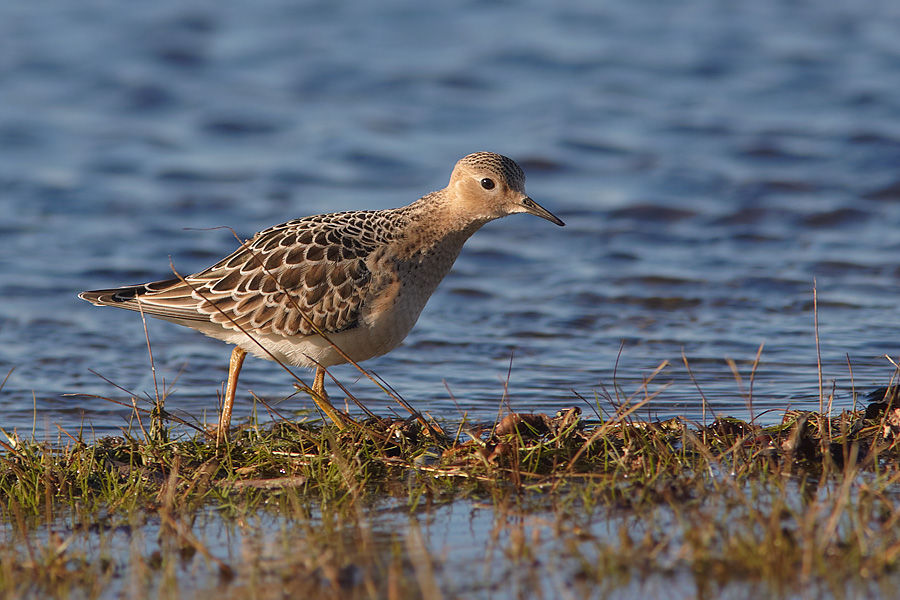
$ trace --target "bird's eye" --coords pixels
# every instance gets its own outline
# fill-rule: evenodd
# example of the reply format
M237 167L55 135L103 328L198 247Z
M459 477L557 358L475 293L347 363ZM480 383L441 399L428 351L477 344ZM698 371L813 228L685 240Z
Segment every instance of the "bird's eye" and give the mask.
M494 188L495 187L495 183L492 179L488 178L485 178L480 181L482 187L486 190L490 190Z

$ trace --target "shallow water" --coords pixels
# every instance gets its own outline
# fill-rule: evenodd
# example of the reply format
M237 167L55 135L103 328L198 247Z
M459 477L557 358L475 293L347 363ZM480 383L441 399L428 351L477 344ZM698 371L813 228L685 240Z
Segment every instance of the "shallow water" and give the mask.
M272 495L270 506L245 513L238 500L236 514L199 507L161 519L156 508L86 521L70 513L21 535L17 525L0 524L0 537L7 555L27 564L29 555L52 563L58 579L26 587L28 568L10 578L22 582L17 590L29 598L53 590L72 598L171 597L187 598L388 597L390 589L408 590L396 597L437 597L476 599L576 598L580 599L687 598L751 598L889 598L897 584L896 572L839 569L849 579L802 575L799 558L787 558L797 573L783 572L771 560L741 548L741 542L772 548L758 515L748 515L750 495L737 499L711 489L701 508L665 503L655 508L642 505L636 514L624 499L619 503L581 502L564 493L531 495L527 493L479 502L468 498L413 505L385 494L361 510L351 501L324 502L321 512L289 492ZM812 496L790 481L787 494L793 499L777 518L785 529L803 540L801 519L828 505L827 493L819 494L823 504L807 505ZM862 535L850 516L857 509L850 507L842 526L850 540L858 535L882 549L871 530ZM696 521L704 514L721 522L721 528L698 539ZM763 484L751 498L762 507L781 495ZM66 573L61 576L59 561L50 561L55 550L64 557ZM739 565L743 552L752 558L747 566ZM798 555L809 542L797 546Z
M100 399L64 397L68 392L130 399L91 370L139 396L153 394L154 385L139 315L91 306L75 298L78 291L166 278L172 262L181 273L202 269L236 247L228 226L244 237L280 221L326 211L400 206L444 185L455 160L471 151L490 149L516 158L527 172L529 194L567 222L564 229L521 215L490 224L472 239L403 346L367 364L417 407L442 419L493 418L506 391L514 409L551 412L583 401L613 411L604 393L641 394L641 383L663 360L670 363L647 388L661 393L641 415L709 420L713 412L777 422L782 409L819 407L812 292L816 281L824 387L839 410L853 406L851 379L862 390L887 383L900 348L896 258L900 244L900 8L890 2L660 2L468 3L463 6L314 2L218 3L188 7L170 0L145 5L50 1L0 4L0 376L15 368L0 393L3 426L55 437L56 425L91 436L119 432L130 411ZM158 380L174 387L167 406L197 418L213 413L230 348L168 323L149 324ZM291 393L291 379L274 364L254 359L245 364L235 418L250 415L249 390L273 403ZM333 373L379 413L389 409L381 393L345 366ZM683 353L710 406L707 414L681 358ZM312 406L308 399L295 397L277 406L287 412ZM763 347L748 406L751 364ZM736 361L744 382L738 384L726 359Z

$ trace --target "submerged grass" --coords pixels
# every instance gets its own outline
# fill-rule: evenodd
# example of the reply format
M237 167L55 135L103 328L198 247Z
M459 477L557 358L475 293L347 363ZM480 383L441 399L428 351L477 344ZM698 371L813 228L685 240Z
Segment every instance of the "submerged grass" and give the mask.
M0 452L0 589L3 597L219 597L424 598L459 597L574 598L680 596L856 597L897 585L900 556L900 404L896 388L884 388L865 409L831 416L817 412L786 412L781 424L765 427L728 418L703 427L680 420L641 422L633 416L653 395L622 401L616 414L601 420L584 420L577 407L553 415L510 413L491 425L437 423L415 414L407 419L369 417L344 428L286 421L242 427L220 448L207 433L157 435L161 421L121 436L88 443L66 433L54 446L11 437Z

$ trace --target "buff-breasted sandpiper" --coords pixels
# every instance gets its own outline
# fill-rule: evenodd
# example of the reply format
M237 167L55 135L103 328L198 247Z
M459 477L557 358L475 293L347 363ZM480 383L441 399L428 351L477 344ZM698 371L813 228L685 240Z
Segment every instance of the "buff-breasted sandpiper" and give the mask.
M350 361L359 362L384 354L397 347L413 327L431 294L449 271L467 239L487 222L516 213L530 213L561 226L565 223L525 194L523 170L511 159L491 152L476 152L457 162L447 187L427 195L405 207L385 210L340 212L297 219L263 230L217 264L193 275L128 287L82 292L80 297L94 304L129 309L191 328L234 345L218 431L221 440L228 432L238 376L246 353L291 365L317 369L311 395L321 409L339 426L343 423L327 399L324 388L325 368Z

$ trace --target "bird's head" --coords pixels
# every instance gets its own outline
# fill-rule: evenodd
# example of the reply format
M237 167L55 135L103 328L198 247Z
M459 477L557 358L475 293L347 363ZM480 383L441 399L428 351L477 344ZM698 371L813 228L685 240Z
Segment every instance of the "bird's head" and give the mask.
M488 221L517 213L526 213L541 217L560 226L565 225L560 219L531 199L525 192L525 175L517 163L508 157L489 152L477 152L463 158L455 165L448 188L455 196L460 208L474 219Z

